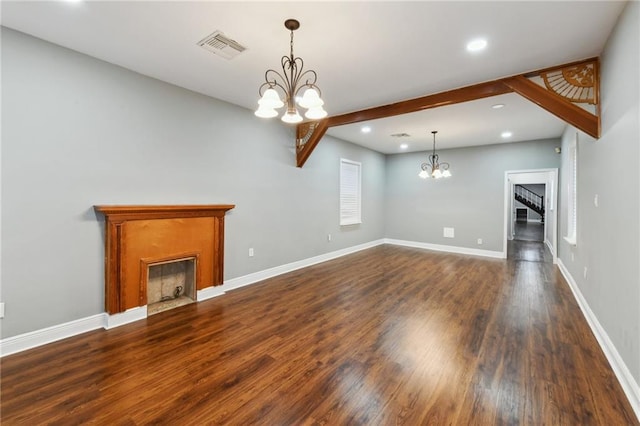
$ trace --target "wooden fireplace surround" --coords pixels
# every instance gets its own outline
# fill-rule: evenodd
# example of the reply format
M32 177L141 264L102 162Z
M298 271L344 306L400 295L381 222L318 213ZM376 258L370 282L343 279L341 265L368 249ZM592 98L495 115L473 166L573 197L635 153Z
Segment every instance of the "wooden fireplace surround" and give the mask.
M110 314L122 313L128 309L147 305L147 264L175 259L180 260L190 256L196 258L196 286L198 290L223 283L224 248L224 218L226 212L236 205L131 205L109 206L95 206L95 210L103 214L106 220L105 233L105 309Z

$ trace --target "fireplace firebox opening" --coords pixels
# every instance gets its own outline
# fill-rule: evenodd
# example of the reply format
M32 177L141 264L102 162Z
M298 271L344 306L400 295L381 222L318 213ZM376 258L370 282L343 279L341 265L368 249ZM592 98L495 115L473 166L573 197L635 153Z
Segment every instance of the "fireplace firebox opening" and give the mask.
M147 314L151 315L181 306L192 303L196 301L196 257L171 260L148 264L147 271Z

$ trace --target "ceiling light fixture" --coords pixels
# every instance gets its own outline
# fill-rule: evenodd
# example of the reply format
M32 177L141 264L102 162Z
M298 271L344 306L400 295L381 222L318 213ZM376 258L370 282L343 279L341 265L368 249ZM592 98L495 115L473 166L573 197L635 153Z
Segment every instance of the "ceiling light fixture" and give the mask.
M370 133L372 129L370 129L372 128L368 126L364 126L361 128L361 132L364 133Z
M287 109L281 118L283 122L292 124L301 122L303 119L298 112L296 105L306 109L305 117L311 120L316 120L326 117L327 113L322 107L324 103L320 96L320 89L316 86L317 76L316 72L312 70L304 70L303 60L299 57L294 57L293 48L293 32L301 26L298 20L288 18L283 25L290 31L290 55L281 57L282 73L269 68L265 73L265 82L259 88L260 99L258 102L259 106L255 113L256 117L269 118L279 115L276 109L286 105ZM303 88L306 89L298 101L296 97ZM282 93L286 102L281 100L279 89Z
M404 150L408 148L408 144L404 143L400 145L400 149Z
M510 138L512 136L512 132L508 131L504 131L503 133L502 131L501 137L504 138Z
M495 109L500 109L504 107L506 105L504 104L499 103L497 104L492 105L492 108Z
M488 42L484 39L475 39L468 43L466 47L468 51L473 52L477 52L482 50L486 48Z
M433 150L432 154L428 156L428 162L422 163L421 166L421 170L418 176L426 180L429 177L433 178L438 179L451 176L449 169L449 163L444 162L442 163L439 162L439 157L436 153L435 146L435 139L437 131L432 131L433 137Z

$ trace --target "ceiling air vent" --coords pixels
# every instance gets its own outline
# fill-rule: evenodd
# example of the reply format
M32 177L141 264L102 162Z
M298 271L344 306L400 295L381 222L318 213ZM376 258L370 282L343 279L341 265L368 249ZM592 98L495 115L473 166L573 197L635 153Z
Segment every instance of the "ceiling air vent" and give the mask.
M246 48L234 40L227 37L220 31L216 31L201 40L197 44L207 50L227 59L231 59L235 57L246 50Z
M392 137L400 138L409 137L411 136L407 133L403 132L401 133L397 133L389 135Z

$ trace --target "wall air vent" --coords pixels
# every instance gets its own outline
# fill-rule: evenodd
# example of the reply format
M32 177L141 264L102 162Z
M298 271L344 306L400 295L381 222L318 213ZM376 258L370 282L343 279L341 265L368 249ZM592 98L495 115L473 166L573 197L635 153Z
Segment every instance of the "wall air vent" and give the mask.
M227 59L231 59L235 57L246 50L246 48L234 40L227 37L220 31L215 31L215 32L202 39L197 44L207 50Z

